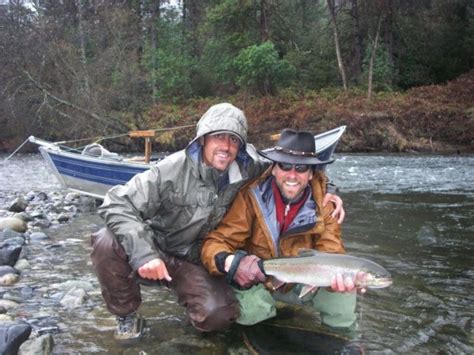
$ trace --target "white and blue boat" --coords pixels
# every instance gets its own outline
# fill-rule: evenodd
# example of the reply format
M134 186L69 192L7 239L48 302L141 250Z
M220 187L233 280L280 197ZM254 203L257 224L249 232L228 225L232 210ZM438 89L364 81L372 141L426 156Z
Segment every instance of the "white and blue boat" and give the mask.
M62 186L70 190L102 200L107 191L113 186L120 184L124 184L137 174L147 170L156 162L152 160L147 163L134 161L108 151L102 145L95 143L87 146L80 151L57 143L47 141L30 136L28 140L39 146L39 150L51 170ZM315 136L316 152L320 160L326 160L330 158L334 151L340 138L347 126L342 126Z

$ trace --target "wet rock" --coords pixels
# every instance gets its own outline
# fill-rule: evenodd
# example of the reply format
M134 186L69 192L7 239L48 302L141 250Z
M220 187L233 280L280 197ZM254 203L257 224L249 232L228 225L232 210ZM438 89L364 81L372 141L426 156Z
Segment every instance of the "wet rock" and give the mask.
M24 239L24 235L23 233L19 233L10 229L6 228L8 229L4 229L1 233L0 231L0 242L2 242L2 243L7 240L13 238L20 238Z
M9 322L13 321L13 317L11 315L5 314L0 314L0 324L4 322Z
M14 231L22 233L26 231L27 230L27 226L26 222L21 219L13 217L2 217L4 218L0 218L0 230L10 229Z
M30 268L31 266L27 259L21 259L19 260L18 260L14 266L15 269L21 272Z
M47 333L36 338L31 339L24 342L19 348L18 355L46 355L51 354L53 349L54 343L53 338L51 334Z
M94 289L92 283L86 281L76 280L71 280L55 285L56 288L62 291L66 292L76 288L80 288L86 290L86 291L90 291Z
M27 202L23 196L19 196L21 197L18 197L9 204L8 210L11 212L24 212L28 204L27 203Z
M50 237L46 234L42 232L33 232L30 236L30 241L34 242L37 241L41 241L50 239Z
M3 285L8 286L13 284L17 282L19 278L19 273L17 270L10 266L4 265L5 266L0 266L0 285Z
M71 192L66 195L65 200L69 202L72 202L80 200L81 198L80 194L73 192Z
M24 237L12 237L14 238L9 238L2 241L0 243L1 246L21 246L25 245L25 241Z
M35 198L40 201L44 201L48 200L48 195L44 192L39 192L36 196Z
M8 291L3 295L3 299L13 301L17 303L22 303L24 302L24 298L21 292L22 291L16 290L10 290L12 291Z
M22 248L21 246L14 246L7 245L0 247L0 265L5 265L14 266L18 259L21 252Z
M36 197L36 193L33 191L28 192L25 196L25 198L27 201L31 201Z
M0 314L5 314L7 311L7 309L3 307L0 307Z
M0 285L9 286L13 285L14 284L19 280L19 275L17 274L13 274L13 273L11 274L7 274L0 277Z
M31 332L31 327L28 323L24 322L7 322L0 324L0 354L17 354L19 348L21 344L27 340Z
M14 218L18 218L21 219L26 222L32 221L34 219L26 212L21 212L13 215Z
M58 215L57 220L58 222L63 223L68 221L69 219L69 218L66 214L62 213Z
M18 307L19 305L20 304L16 302L11 300L0 299L0 307L2 307L8 310L14 309Z
M60 302L64 307L69 308L73 308L81 306L84 302L87 296L87 294L85 290L80 288L73 288L64 296Z
M96 199L89 197L85 196L81 196L80 202L78 207L81 212L90 213L90 212L94 212L97 210L97 206Z
M30 215L33 219L47 219L46 213L45 215L41 210L35 210L31 212Z
M31 223L33 227L38 227L44 229L48 228L51 224L51 221L48 219L38 219Z

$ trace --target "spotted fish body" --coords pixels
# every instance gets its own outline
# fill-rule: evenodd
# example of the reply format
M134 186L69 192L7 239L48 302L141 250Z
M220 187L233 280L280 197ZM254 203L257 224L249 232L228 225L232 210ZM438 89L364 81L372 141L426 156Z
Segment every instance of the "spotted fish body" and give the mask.
M284 283L299 283L311 288L331 286L331 281L337 273L354 278L359 271L365 272L366 276L363 282L356 283L356 286L367 288L383 288L392 284L391 276L389 272L377 263L363 258L342 254L335 254L319 252L315 250L305 250L297 257L290 257L270 259L263 262L265 273Z

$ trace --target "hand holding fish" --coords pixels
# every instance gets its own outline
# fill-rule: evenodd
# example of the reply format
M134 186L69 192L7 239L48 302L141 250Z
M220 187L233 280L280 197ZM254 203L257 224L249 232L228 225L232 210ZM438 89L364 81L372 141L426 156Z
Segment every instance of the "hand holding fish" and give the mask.
M338 273L333 276L331 282L331 286L330 290L336 292L351 292L356 289L361 293L365 293L367 288L358 286L359 285L363 285L367 283L367 273L363 272L364 271L360 271L356 273L355 278L351 275L345 275L342 273Z
M228 278L230 278L240 286L244 288L249 288L255 284L266 281L266 277L262 270L261 266L259 265L259 261L261 264L261 259L254 255L243 255L241 254L236 257L235 255L231 255L227 257L225 264L227 264L225 268L228 273Z

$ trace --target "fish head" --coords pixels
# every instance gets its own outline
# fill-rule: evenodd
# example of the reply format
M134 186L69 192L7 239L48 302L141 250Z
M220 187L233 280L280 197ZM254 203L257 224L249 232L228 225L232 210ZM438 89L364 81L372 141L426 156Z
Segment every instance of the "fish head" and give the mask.
M393 281L390 274L388 273L377 274L368 272L365 276L362 281L358 282L358 286L363 287L365 287L373 289L380 288L384 288L390 286L393 282Z

